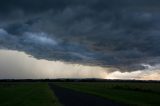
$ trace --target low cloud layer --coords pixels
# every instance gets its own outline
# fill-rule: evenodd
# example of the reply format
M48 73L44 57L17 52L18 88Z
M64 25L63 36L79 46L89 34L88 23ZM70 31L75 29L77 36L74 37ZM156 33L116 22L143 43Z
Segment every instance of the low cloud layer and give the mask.
M131 72L124 72L116 71L109 74L108 74L106 78L111 79L131 79L146 80L160 80L160 70L159 72L160 68L160 64L155 65L153 66L142 64L145 68L144 70L138 70Z
M63 61L73 63L93 65L97 65L105 67L111 67L118 68L122 71L132 71L147 68L141 64L147 64L154 65L160 63L160 17L160 0L122 0L124 1L116 0L56 0L6 0L4 1L0 1L0 47L3 48L21 51L23 51L29 54L38 59L55 60Z

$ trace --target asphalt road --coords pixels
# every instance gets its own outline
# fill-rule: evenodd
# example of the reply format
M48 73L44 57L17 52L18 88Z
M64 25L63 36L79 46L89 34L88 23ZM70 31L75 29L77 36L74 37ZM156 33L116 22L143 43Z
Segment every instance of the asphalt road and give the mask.
M106 99L98 97L84 93L76 91L61 87L55 85L50 83L49 85L52 90L53 90L55 94L58 98L60 103L64 105L65 106L123 106L119 104L118 104Z

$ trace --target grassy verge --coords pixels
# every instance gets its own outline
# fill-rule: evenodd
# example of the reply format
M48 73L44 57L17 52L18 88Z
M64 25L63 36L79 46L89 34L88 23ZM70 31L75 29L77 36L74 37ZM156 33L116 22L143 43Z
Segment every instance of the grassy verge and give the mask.
M54 94L50 89L47 83L9 83L0 83L0 106L60 106L60 103L58 103L57 99L54 95Z
M84 82L73 82L71 83L55 83L59 86L65 87L71 89L83 92L91 94L105 98L112 100L116 102L117 102L123 103L128 105L145 106L159 106L160 104L159 97L160 99L160 84L158 83L123 83L125 82L119 83L121 82L115 83L102 83Z

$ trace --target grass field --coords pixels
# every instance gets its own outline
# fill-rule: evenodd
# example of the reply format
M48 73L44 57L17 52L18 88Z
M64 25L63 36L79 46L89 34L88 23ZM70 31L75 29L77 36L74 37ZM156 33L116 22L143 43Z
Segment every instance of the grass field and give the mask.
M128 105L141 106L160 106L160 83L148 83L142 82L144 83L138 82L57 82L53 82L53 84L63 87L90 94L98 96L120 103ZM38 82L31 82L33 83L24 82L14 83L16 82L8 83L10 82L4 83L0 82L0 106L61 106L61 105L56 97L49 87L47 82L40 83Z
M0 106L60 106L60 105L57 100L53 93L49 88L48 84L46 83L28 83L24 82L22 83L0 83Z
M96 82L98 83L92 82L67 82L65 83L55 83L59 86L60 86L71 89L91 94L105 98L112 100L116 102L123 103L127 105L146 106L160 106L160 83L139 83L131 82L133 83L121 82Z

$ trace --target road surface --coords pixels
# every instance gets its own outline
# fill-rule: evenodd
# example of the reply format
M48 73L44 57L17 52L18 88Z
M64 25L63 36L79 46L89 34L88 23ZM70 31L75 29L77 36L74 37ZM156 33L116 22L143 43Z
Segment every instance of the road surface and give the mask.
M105 99L95 96L80 92L76 91L61 87L55 85L51 83L49 85L51 89L52 89L59 100L59 102L65 106L122 106L122 105L115 103L109 100Z

